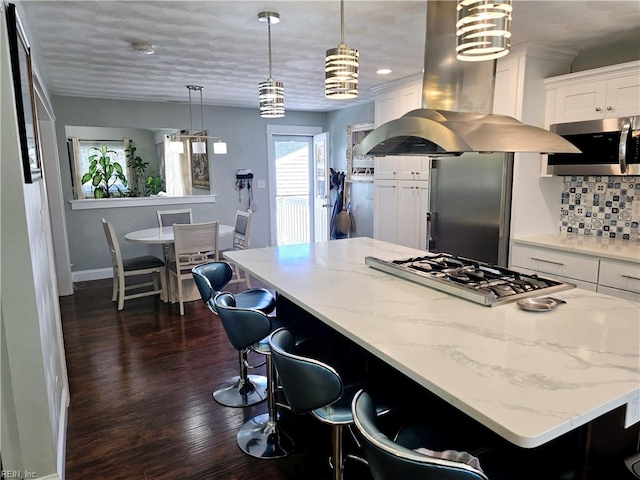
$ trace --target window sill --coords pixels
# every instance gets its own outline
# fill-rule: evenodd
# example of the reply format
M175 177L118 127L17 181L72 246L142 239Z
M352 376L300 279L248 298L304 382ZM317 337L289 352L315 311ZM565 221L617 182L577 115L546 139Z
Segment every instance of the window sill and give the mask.
M174 197L169 196L153 197L108 198L104 199L94 199L72 200L69 202L72 210L98 209L111 208L134 207L169 205L177 205L203 203L215 203L217 195L201 195Z

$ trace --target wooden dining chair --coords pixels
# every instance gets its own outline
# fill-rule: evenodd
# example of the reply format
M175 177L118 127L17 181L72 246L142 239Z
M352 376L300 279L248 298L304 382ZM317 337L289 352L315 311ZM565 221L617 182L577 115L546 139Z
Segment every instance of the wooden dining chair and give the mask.
M180 315L184 315L184 303L183 280L192 280L192 268L201 264L219 260L218 239L219 225L217 221L203 223L189 224L173 224L175 261L169 263L169 270L171 281L171 291L172 301L179 301Z
M118 301L118 311L124 308L124 300L159 294L166 299L165 270L165 262L154 256L149 255L126 258L122 257L117 238L112 225L103 218L102 223L111 255L113 270L113 301ZM153 276L152 281L127 285L126 279L132 276L149 275ZM150 286L152 290L139 291ZM134 289L135 293L126 293Z

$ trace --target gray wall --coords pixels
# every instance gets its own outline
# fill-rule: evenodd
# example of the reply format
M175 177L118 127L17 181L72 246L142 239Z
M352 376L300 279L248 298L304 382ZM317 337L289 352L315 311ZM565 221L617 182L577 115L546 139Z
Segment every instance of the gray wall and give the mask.
M609 44L605 46L586 49L580 52L576 57L572 65L571 71L575 72L633 61L640 60L640 34L635 39L617 42L613 44Z
M65 427L60 416L67 404L62 402L65 370L61 362L63 347L58 341L55 330L59 327L59 307L51 245L47 198L43 179L29 184L24 183L18 139L17 122L5 24L4 4L0 10L2 21L0 27L1 142L0 157L1 161L0 192L2 296L0 302L0 321L2 374L0 387L2 468L6 470L25 470L37 472L38 477L58 478L56 462L58 434Z
M189 128L189 110L186 104L143 102L59 96L53 96L52 101L56 117L62 181L66 205L66 214L73 271L109 268L111 263L100 221L102 217L112 222L119 237L123 255L160 254L160 247L131 244L122 237L129 231L157 226L156 207L133 207L91 210L71 210L68 200L72 200L71 175L66 147L65 126L91 126L152 129L172 129ZM268 179L266 137L266 125L271 124L326 127L326 113L288 111L285 118L277 119L259 118L258 109L204 106L204 124L210 135L219 135L228 145L228 155L210 155L213 193L217 194L216 204L191 204L195 222L217 220L226 224L233 224L236 209L248 209L248 198L244 191L242 204L238 200L238 193L235 189L235 173L237 169L251 168L254 174L254 199L258 208L253 218L251 237L251 247L260 247L268 245L270 234L268 201L269 189L257 189L257 179Z
M348 125L370 122L374 122L374 101L364 104L327 113L327 128L330 133L331 153L331 166L337 170L346 170L346 159L347 137L346 129ZM357 182L350 185L351 213L355 220L356 231L352 232L351 236L360 236L373 237L373 183Z

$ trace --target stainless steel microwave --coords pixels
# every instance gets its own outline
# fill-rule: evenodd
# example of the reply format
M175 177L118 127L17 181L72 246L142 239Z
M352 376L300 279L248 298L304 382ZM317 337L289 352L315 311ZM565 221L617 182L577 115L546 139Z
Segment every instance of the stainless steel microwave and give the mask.
M553 154L548 156L548 165L547 172L556 175L640 175L640 116L616 118L551 125L550 130L566 139L581 150L582 154Z

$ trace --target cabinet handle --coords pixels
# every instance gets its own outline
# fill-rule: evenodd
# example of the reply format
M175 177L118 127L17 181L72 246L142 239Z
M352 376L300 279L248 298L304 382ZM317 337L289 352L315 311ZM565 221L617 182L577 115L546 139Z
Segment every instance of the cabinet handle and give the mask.
M600 112L602 111L601 107L597 107L595 108L596 112Z
M631 126L631 118L625 118L623 122L618 150L618 157L620 170L622 174L626 173L627 169L627 139L630 132Z
M621 277L631 279L640 281L640 277L633 276L631 275L621 274Z
M607 106L607 111L612 111L613 109L613 107L611 106Z
M551 264L562 266L564 266L564 263L552 261L534 257L531 257L531 259L535 261L539 261Z

